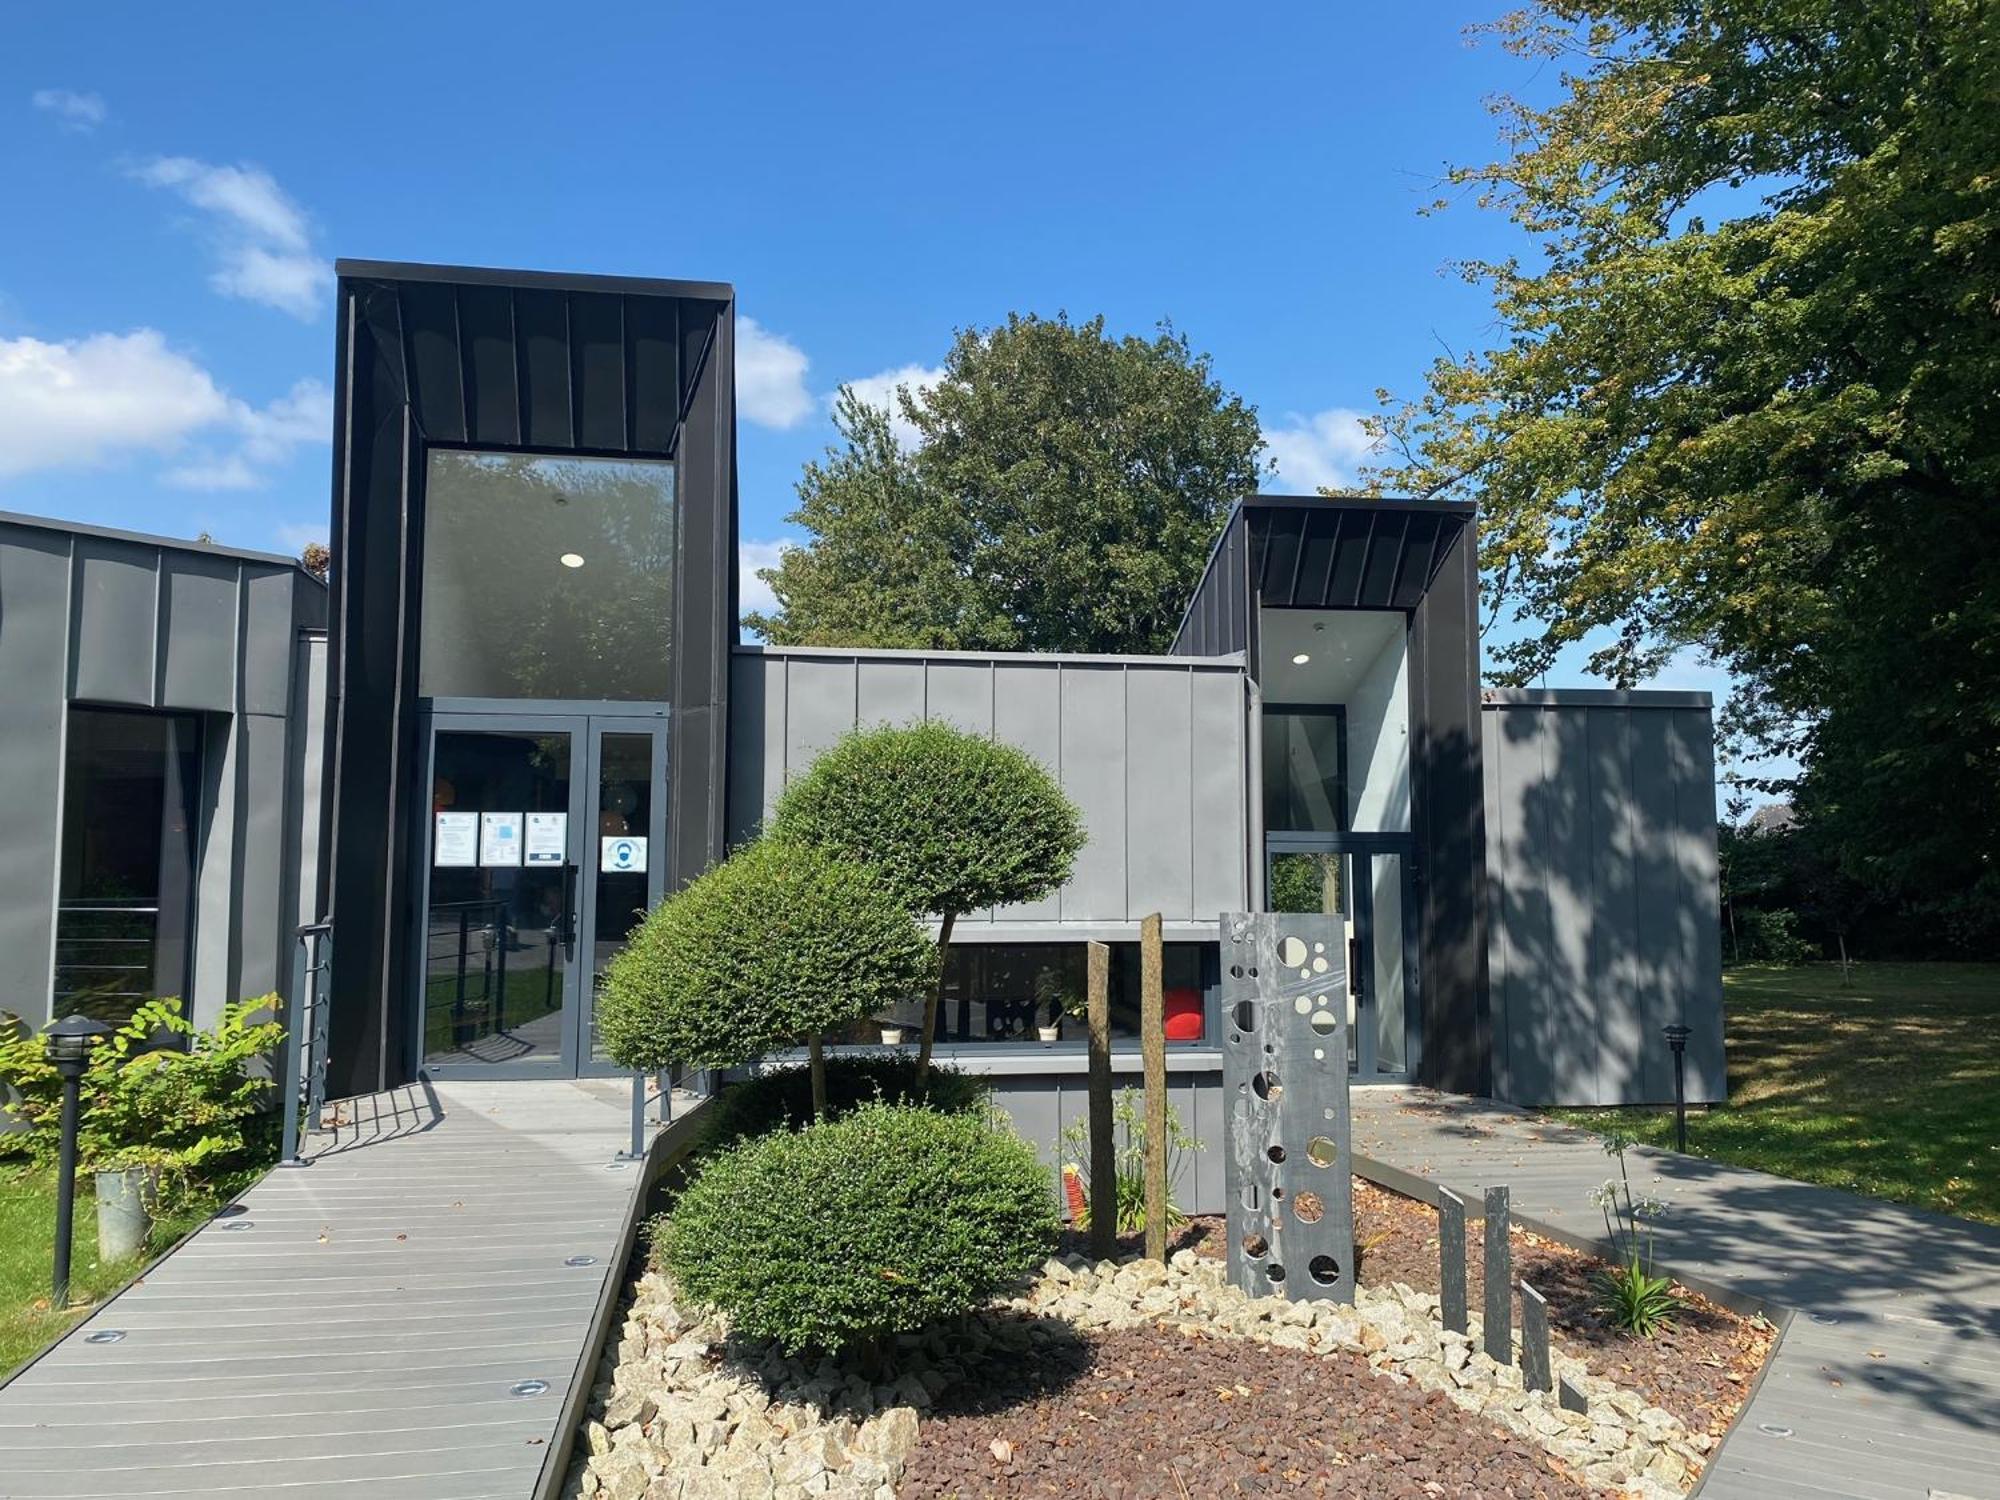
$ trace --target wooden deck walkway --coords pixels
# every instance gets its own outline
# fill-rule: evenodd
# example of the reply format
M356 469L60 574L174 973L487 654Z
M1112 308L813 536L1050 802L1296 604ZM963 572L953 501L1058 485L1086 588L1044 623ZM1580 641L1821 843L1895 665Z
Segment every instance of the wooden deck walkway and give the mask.
M346 1105L350 1124L310 1142L311 1166L277 1171L0 1391L0 1498L257 1494L427 1500L532 1496L568 1446L572 1390L592 1380L611 1303L622 1283L647 1167L612 1160L630 1140L628 1083L597 1081L423 1085ZM671 1144L653 1131L654 1162Z
M1943 1500L1943 1496L2000 1500L2000 1230L1669 1152L1632 1148L1627 1161L1636 1186L1656 1192L1672 1206L1659 1227L1658 1258L1688 1284L1741 1307L1792 1313L1760 1385L1714 1459L1699 1492L1704 1500ZM1489 1102L1415 1091L1360 1091L1355 1094L1353 1152L1358 1174L1421 1197L1440 1184L1461 1195L1476 1215L1485 1186L1507 1184L1515 1217L1572 1243L1601 1245L1603 1225L1587 1194L1616 1169L1594 1137Z

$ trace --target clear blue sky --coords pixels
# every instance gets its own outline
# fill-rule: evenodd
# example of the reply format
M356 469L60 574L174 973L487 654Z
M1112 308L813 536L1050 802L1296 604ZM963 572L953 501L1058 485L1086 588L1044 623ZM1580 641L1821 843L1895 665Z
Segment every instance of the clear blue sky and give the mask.
M1440 345L1466 346L1492 331L1485 299L1447 272L1448 260L1512 246L1507 226L1466 206L1423 218L1446 164L1492 153L1491 92L1549 86L1491 44L1468 45L1463 28L1506 7L1154 4L955 6L368 4L187 9L69 2L14 7L0 46L0 358L0 507L285 551L326 532L332 257L347 256L729 280L742 309L742 539L753 556L783 536L797 470L830 439L825 402L836 386L936 364L955 326L990 323L1011 309L1107 316L1114 330L1143 332L1170 317L1259 412L1282 470L1271 487L1306 489L1350 475L1358 458L1353 414L1373 409L1378 386L1409 392ZM1673 683L1709 687L1716 678L1690 665Z

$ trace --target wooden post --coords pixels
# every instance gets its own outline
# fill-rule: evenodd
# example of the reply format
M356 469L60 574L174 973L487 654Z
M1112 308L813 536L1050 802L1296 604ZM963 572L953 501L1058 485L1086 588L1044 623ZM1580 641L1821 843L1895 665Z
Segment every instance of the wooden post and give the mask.
M809 1061L809 1077L813 1120L816 1124L824 1118L826 1106L826 1081L822 1038L814 1035L808 1041Z
M1141 1029L1146 1129L1144 1165L1144 1192L1146 1207L1145 1256L1162 1262L1166 1260L1168 1188L1167 1178L1168 1114L1165 1068L1162 917L1156 912L1144 918L1141 927Z
M1115 1258L1117 1227L1117 1170L1110 1043L1109 991L1110 948L1101 942L1087 943L1088 1098L1091 1254L1097 1260Z

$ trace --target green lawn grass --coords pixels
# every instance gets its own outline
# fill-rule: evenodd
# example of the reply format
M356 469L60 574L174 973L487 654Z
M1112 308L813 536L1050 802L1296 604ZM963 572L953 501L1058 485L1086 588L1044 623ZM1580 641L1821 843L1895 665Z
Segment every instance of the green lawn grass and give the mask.
M0 1161L0 1378L90 1311L93 1305L122 1287L144 1264L208 1217L218 1205L262 1175L262 1166L236 1174L215 1189L217 1196L189 1206L155 1223L147 1250L123 1262L100 1263L97 1255L96 1208L86 1173L79 1183L72 1251L71 1301L83 1304L56 1311L50 1304L56 1190L54 1170Z
M2000 1219L2000 965L1952 963L1856 964L1845 981L1837 963L1790 968L1758 965L1730 969L1724 976L1730 1102L1726 1106L1690 1113L1689 1150L1695 1154L1991 1223ZM1552 1111L1584 1128L1623 1130L1652 1145L1672 1145L1672 1110Z

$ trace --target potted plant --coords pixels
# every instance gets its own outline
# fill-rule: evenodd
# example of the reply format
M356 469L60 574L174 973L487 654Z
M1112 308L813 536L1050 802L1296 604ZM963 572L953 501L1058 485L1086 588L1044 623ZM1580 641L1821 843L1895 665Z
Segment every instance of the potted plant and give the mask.
M1082 996L1065 991L1055 970L1045 969L1037 973L1035 986L1038 1014L1043 1004L1048 1006L1049 1019L1046 1023L1037 1022L1038 1039L1045 1044L1061 1041L1062 1025L1065 1018L1084 1019L1086 1012L1086 1002Z
M904 1041L905 1028L900 1025L883 1024L880 1029L881 1042L885 1047L900 1047Z
M98 1254L101 1261L114 1262L136 1255L145 1247L160 1209L163 1182L178 1178L178 1166L172 1153L149 1147L132 1146L103 1152L93 1158L98 1231Z

